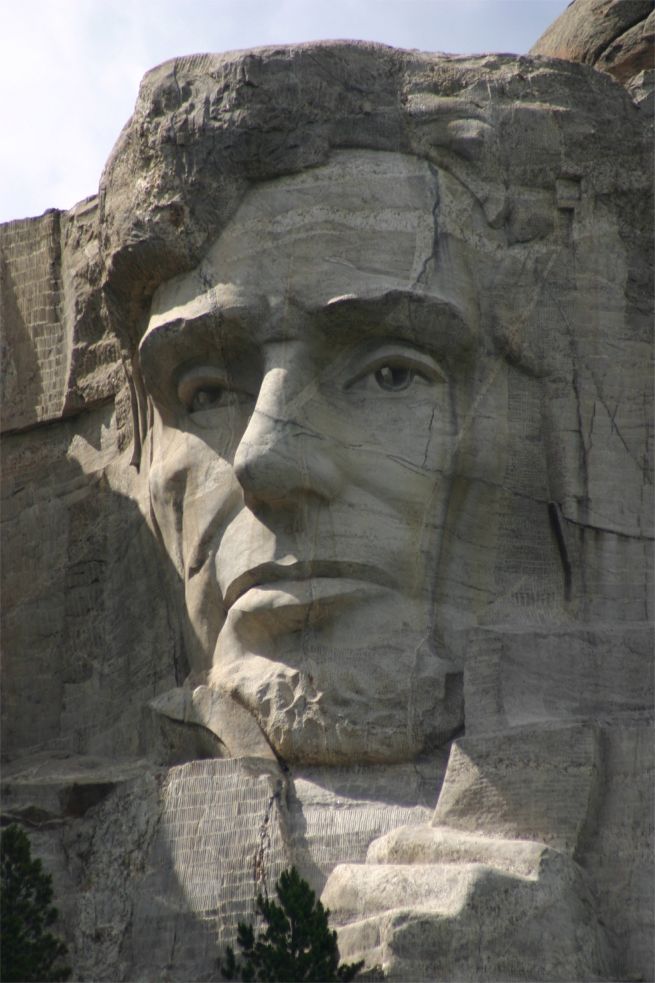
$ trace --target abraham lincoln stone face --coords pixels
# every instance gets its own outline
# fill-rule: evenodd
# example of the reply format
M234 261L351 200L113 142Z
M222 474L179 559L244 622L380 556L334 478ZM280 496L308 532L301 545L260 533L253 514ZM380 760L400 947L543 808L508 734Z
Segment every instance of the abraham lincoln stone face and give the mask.
M459 664L439 643L439 560L455 474L457 443L470 401L469 361L476 331L469 278L445 240L434 255L439 211L438 176L425 161L395 153L352 151L335 153L328 164L252 188L197 269L160 287L139 352L144 376L156 409L150 478L153 513L168 552L183 579L187 612L195 633L194 679L230 693L256 717L275 750L289 762L405 761L445 739L462 723Z

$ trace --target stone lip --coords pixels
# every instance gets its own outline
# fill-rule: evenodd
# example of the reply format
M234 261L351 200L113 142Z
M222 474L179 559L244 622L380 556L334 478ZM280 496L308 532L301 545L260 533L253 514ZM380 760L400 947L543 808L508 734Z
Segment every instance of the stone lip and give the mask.
M282 591L291 583L308 582L316 580L359 580L387 587L396 587L396 581L389 573L369 564L347 562L327 561L297 561L292 563L270 562L260 564L242 573L231 582L226 591L224 601L227 610L252 588L263 588L277 583Z

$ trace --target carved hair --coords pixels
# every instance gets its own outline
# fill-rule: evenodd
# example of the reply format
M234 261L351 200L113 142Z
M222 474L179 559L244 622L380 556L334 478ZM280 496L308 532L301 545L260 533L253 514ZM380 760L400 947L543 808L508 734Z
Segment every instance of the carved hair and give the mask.
M506 199L508 186L553 187L556 174L537 146L548 127L536 128L529 148L515 138L506 144L512 127L516 135L529 111L547 98L555 74L574 107L581 66L494 55L477 58L410 52L370 43L325 42L224 54L197 55L171 60L145 74L133 116L123 130L100 182L100 200L107 307L126 351L133 352L143 330L150 299L159 284L194 267L235 211L251 184L323 164L334 149L355 148L410 153L429 160L441 170L454 173L479 200L488 223L496 229L511 221L511 210ZM576 154L574 134L567 152ZM566 145L565 125L560 140Z

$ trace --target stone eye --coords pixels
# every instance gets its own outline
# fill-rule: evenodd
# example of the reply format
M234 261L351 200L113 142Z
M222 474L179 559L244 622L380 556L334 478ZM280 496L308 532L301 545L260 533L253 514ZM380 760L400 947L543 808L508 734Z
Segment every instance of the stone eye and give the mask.
M415 371L409 367L403 366L382 365L375 373L375 379L380 388L384 390L397 392L407 389L411 384L415 376Z
M189 408L191 412L195 412L210 409L218 405L221 401L224 391L222 387L216 386L206 386L196 390L192 396Z

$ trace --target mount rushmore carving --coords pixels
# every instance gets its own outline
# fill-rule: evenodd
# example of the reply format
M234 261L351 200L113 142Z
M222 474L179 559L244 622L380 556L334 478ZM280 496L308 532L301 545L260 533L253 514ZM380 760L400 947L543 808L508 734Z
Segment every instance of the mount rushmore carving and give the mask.
M539 57L430 55L359 43L329 43L176 59L149 72L94 196L73 209L3 226L5 626L5 813L29 825L55 876L76 973L80 979L211 979L216 956L252 908L255 890L293 862L332 909L343 959L362 958L394 979L648 979L652 966L652 741L650 390L650 145L641 95L588 66Z

